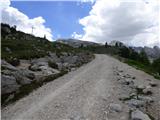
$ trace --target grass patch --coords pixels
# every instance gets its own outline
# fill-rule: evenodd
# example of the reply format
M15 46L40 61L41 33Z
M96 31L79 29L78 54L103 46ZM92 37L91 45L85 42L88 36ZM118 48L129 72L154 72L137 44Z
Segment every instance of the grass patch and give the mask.
M141 70L153 76L155 77L153 78L160 80L160 77L155 70L151 67L149 66L151 65L145 65L139 62L132 60L128 59L127 58L124 62L131 66L135 67L136 69Z

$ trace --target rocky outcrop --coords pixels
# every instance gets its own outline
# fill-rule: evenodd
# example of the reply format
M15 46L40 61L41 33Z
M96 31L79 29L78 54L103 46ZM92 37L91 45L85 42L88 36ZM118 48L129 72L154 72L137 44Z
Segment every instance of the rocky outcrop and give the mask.
M20 64L18 66L14 66L4 60L1 61L2 71L1 70L2 75L1 79L2 83L2 97L5 96L9 96L3 101L2 102L4 103L14 98L14 94L21 92L22 87L26 85L31 85L31 87L33 83L36 84L42 85L43 83L44 82L53 80L59 76L60 76L67 72L71 71L76 70L77 67L81 66L81 65L90 61L94 58L92 54L86 53L70 53L64 52L59 55L59 56L55 53L51 53L50 51L49 55L44 57L30 60L20 60Z
M75 48L81 47L94 46L100 46L100 44L88 41L84 41L76 39L59 39L55 42L57 42L69 45Z

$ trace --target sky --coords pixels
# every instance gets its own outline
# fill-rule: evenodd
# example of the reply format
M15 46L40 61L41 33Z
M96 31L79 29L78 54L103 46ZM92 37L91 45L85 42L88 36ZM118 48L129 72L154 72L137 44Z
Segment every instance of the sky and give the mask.
M46 1L16 1L2 0L0 5L1 17L1 22L7 23L11 25L11 26L16 25L17 29L27 33L31 33L35 35L35 36L44 37L44 35L51 41L61 38L73 38L83 40L96 42L101 43L110 42L113 40L117 40L123 42L128 45L137 46L148 46L152 47L156 45L160 47L160 40L159 36L160 32L159 26L160 16L160 1L158 0L112 0L96 0L60 1L52 1L54 0ZM33 33L31 32L33 27Z

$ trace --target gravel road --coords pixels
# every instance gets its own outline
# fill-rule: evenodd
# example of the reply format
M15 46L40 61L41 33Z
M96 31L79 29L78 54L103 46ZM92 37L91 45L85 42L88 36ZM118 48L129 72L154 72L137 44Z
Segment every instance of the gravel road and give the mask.
M91 62L83 66L78 69L67 74L53 81L48 83L40 88L36 90L29 95L13 104L6 107L2 109L2 119L5 120L129 120L129 110L126 105L119 101L118 96L125 92L121 87L119 83L115 80L116 78L114 71L117 67L122 70L131 75L135 76L137 80L137 84L141 83L145 84L144 79L149 79L156 81L159 86L160 82L145 73L135 69L123 63L122 63L115 59L106 55L96 55L96 58ZM118 103L123 107L122 112L114 114L115 113L110 113L109 106L110 103ZM160 94L157 92L155 92L155 95ZM159 101L160 99L156 97L156 100ZM149 82L146 80L146 84Z

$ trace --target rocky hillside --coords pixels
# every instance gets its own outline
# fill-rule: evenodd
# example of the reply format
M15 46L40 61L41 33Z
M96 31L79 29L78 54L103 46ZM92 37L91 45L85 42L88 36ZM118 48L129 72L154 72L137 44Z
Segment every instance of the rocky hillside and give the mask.
M18 31L15 28L5 24L1 24L2 38L1 42L2 46L1 75L2 73L1 78L2 85L1 83L2 99L2 105L5 105L18 99L29 93L36 88L40 87L41 86L47 82L51 81L60 76L61 76L66 73L74 70L83 64L88 62L92 60L94 58L93 54L72 47L61 43L53 42L49 42L47 39L43 38L35 37L35 36Z
M100 46L100 44L92 42L87 41L83 41L75 39L60 39L56 41L59 43L61 43L69 45L75 48L83 47L92 46Z
M157 46L152 47L154 48L148 47L144 46L146 47L137 47L129 46L129 47L123 43L119 41L114 41L116 40L112 41L107 45L114 46L125 47L123 46L130 48L132 48L135 52L139 53L143 51L145 51L145 52L150 60L154 60L160 58L160 48Z
M143 47L145 48L141 47L133 47L133 49L137 52L141 52L143 50L146 52L147 56L151 59L155 59L160 58L160 48L157 46L152 47L154 48L148 47Z

